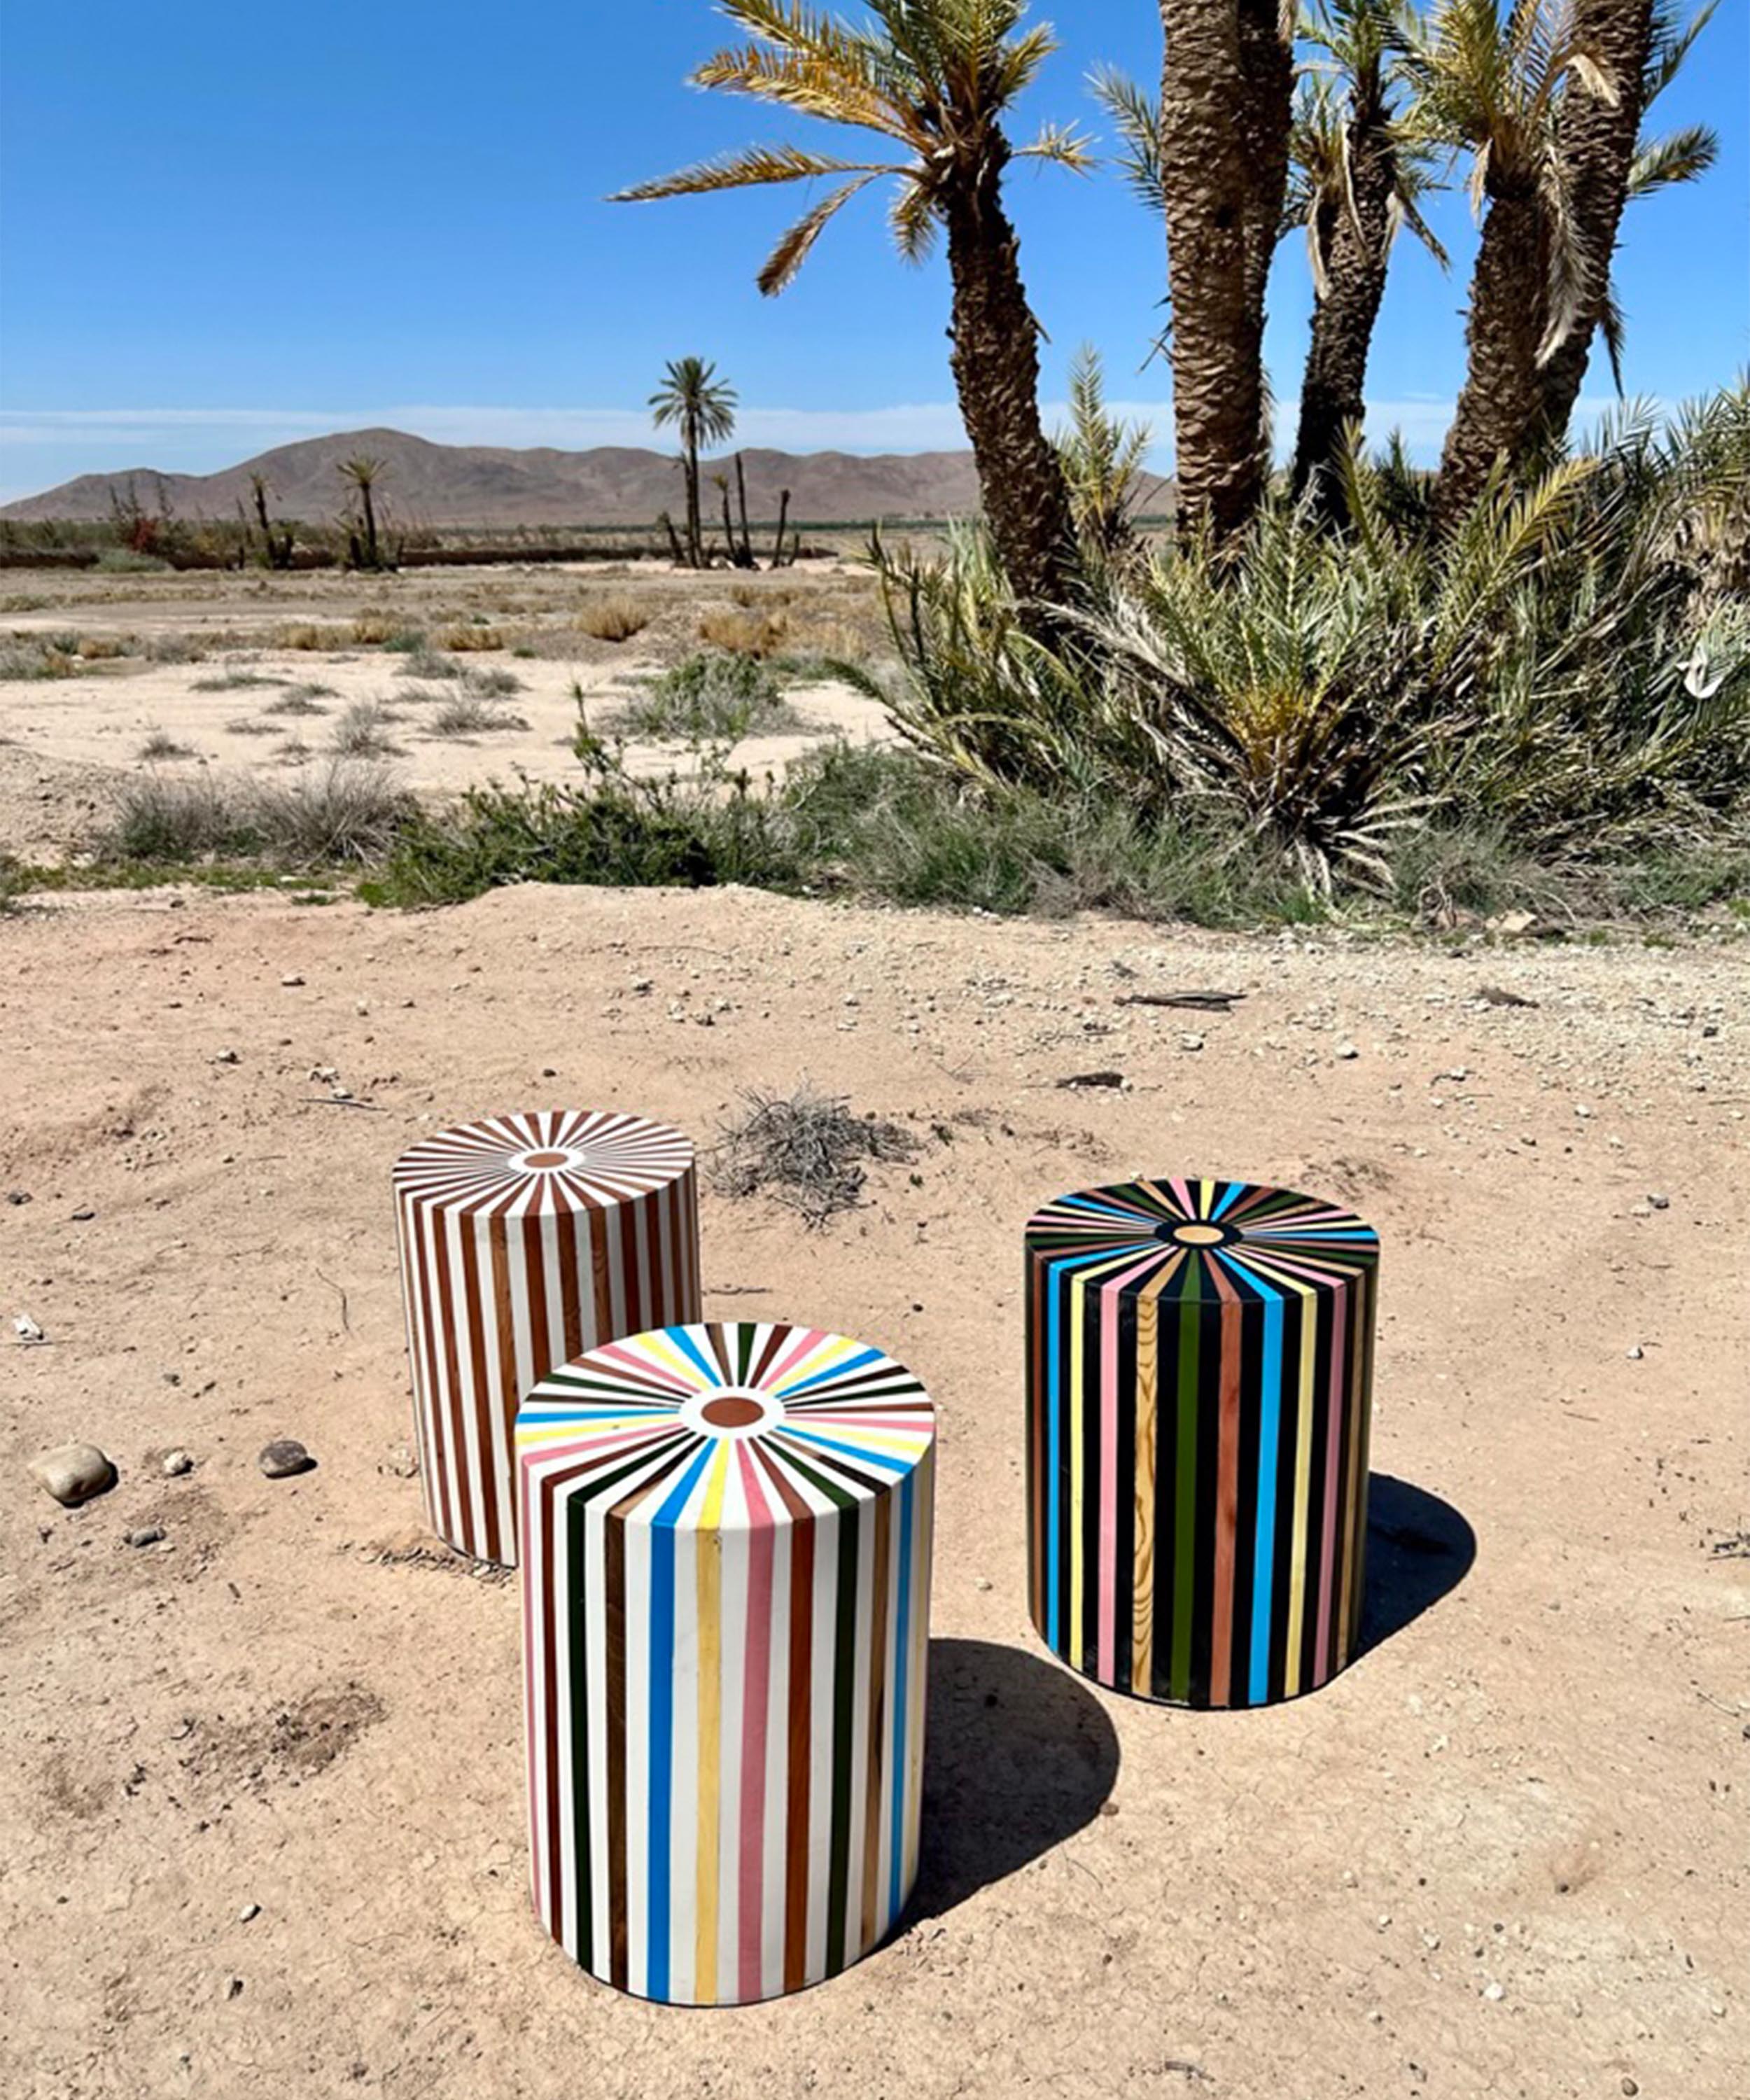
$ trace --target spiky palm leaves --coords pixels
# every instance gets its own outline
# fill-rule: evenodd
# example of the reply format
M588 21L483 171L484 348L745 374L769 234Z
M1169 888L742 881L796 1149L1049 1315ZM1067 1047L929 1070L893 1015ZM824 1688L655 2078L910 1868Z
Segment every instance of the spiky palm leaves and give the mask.
M699 455L705 446L726 442L734 431L737 396L733 389L716 377L715 364L693 355L670 361L665 368L663 382L649 402L657 428L676 427L681 440L687 518L686 547L689 562L694 569L704 566L700 493Z
M787 144L751 147L619 192L617 201L633 201L823 179L834 185L782 236L758 276L761 291L776 294L791 281L829 223L862 191L883 179L893 182L889 227L901 255L917 261L945 234L954 289L953 367L990 529L1018 592L1028 602L1061 595L1070 525L1062 478L1038 417L1036 331L1018 269L1018 242L1002 205L1001 175L1012 157L1032 157L1082 171L1090 162L1075 134L1049 125L1026 147L1012 148L1004 130L1005 115L1056 46L1046 25L1023 26L1027 0L870 0L867 20L858 26L793 0L723 0L722 11L751 40L709 58L692 76L694 84L872 134L883 143L882 157L860 161Z
M972 778L1125 801L1143 814L1213 816L1235 834L1274 836L1320 881L1337 869L1377 878L1395 830L1432 816L1501 825L1523 848L1578 858L1695 837L1750 810L1750 612L1733 586L1750 562L1750 386L1741 386L1659 430L1645 418L1627 418L1595 459L1562 461L1523 489L1497 465L1474 506L1438 547L1404 514L1392 474L1349 456L1343 465L1348 532L1338 538L1281 492L1267 502L1218 576L1203 546L1169 548L1140 570L1114 571L1063 647L1047 651L1021 638L976 543L958 542L938 567L888 567L890 608L909 679L903 723L913 739Z

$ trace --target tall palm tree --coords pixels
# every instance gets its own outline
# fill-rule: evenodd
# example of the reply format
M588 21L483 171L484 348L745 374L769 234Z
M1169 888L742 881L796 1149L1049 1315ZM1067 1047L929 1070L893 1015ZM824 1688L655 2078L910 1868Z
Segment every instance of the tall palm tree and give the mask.
M1541 426L1541 368L1580 322L1587 295L1573 211L1571 173L1561 150L1558 115L1570 94L1614 104L1620 97L1612 75L1580 39L1571 0L1510 0L1504 15L1501 0L1442 0L1428 17L1407 16L1408 66L1416 86L1417 117L1434 136L1472 156L1469 187L1474 210L1484 215L1467 320L1468 371L1444 449L1435 498L1435 522L1447 527L1470 512L1498 460L1521 465L1537 441Z
M353 544L355 566L375 570L381 567L374 492L386 466L381 457L360 454L339 462L337 471L358 498L364 536L362 544L355 534Z
M1341 461L1347 432L1363 419L1368 360L1395 235L1407 225L1445 267L1447 255L1419 213L1418 199L1430 186L1429 149L1398 109L1402 41L1396 0L1318 0L1301 25L1302 38L1323 57L1302 79L1293 137L1289 216L1305 224L1315 294L1309 351L1303 384L1292 486L1297 496L1309 488L1324 514L1340 519L1343 503Z
M737 397L733 389L716 378L714 363L690 355L668 363L662 386L649 399L656 427L675 426L680 435L685 492L687 555L691 567L704 567L700 492L699 455L703 445L725 443L734 434Z
M1647 138L1641 129L1649 108L1675 76L1715 9L1711 0L1686 24L1662 0L1576 0L1576 29L1610 71L1620 90L1616 106L1589 96L1566 99L1558 117L1561 150L1570 167L1573 213L1583 280L1577 324L1544 363L1540 377L1541 435L1553 443L1564 435L1585 377L1594 333L1602 331L1620 386L1621 320L1611 288L1611 266L1624 205L1660 188L1696 179L1714 164L1719 146L1716 135L1705 126L1688 126L1662 138Z
M1158 166L1166 224L1177 467L1182 520L1207 527L1218 542L1243 526L1255 508L1267 477L1267 398L1262 360L1265 289L1286 195L1293 83L1291 14L1281 0L1159 0L1164 38Z
M1060 467L1040 421L1036 327L1019 270L1017 236L1003 205L1002 176L1011 157L1036 157L1081 171L1089 162L1081 139L1050 126L1028 147L1012 148L1003 126L1005 114L1056 46L1048 27L1020 28L1028 0L868 0L869 16L859 25L820 13L800 0L722 0L722 10L752 41L707 60L692 82L875 134L897 157L857 161L789 145L752 147L619 192L616 201L638 201L825 177L840 179L781 238L757 276L761 291L775 295L791 282L827 225L861 190L884 176L897 181L888 223L901 256L920 261L944 232L953 291L951 364L991 535L1016 595L1032 604L1059 602L1064 594L1073 535Z

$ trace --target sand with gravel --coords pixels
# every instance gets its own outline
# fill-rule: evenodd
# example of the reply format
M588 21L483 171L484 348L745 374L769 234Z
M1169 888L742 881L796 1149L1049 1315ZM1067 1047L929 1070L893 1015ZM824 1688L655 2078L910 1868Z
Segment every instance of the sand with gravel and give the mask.
M0 1479L0 2089L19 2100L384 2097L1211 2094L1216 2099L1738 2100L1750 2057L1750 1580L1744 1268L1750 1059L1743 943L1537 949L1169 935L1123 924L1008 924L750 896L527 889L430 916L186 893L41 900L0 922L0 1308L41 1322L43 1344L6 1348ZM916 1160L873 1170L864 1207L817 1232L766 1201L705 1196L707 1314L804 1317L880 1343L917 1370L938 1402L942 1433L923 1883L897 1937L835 1983L761 2008L683 2015L623 1999L583 1978L540 1932L525 1896L516 1587L461 1565L420 1533L387 1171L417 1133L507 1104L617 1104L711 1135L747 1086L791 1087L803 1075L915 1131ZM1385 1242L1367 1648L1319 1695L1266 1713L1192 1716L1104 1695L1045 1657L1025 1612L1019 1257L1021 1221L1042 1197L1140 1169L1250 1175L1351 1200ZM112 1454L120 1485L82 1511L62 1511L26 1474L34 1452L77 1436ZM1123 995L1192 986L1245 992L1225 1017L1118 1004ZM255 1454L272 1436L303 1439L316 1470L269 1482ZM1123 1091L1060 1087L1102 1067L1126 1075Z

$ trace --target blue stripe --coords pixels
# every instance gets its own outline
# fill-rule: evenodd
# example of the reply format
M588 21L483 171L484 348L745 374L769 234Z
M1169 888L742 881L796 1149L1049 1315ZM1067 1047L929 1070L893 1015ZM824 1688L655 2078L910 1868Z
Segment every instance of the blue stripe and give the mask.
M701 1352L685 1328L676 1326L664 1330L667 1337L684 1352L704 1374L712 1385L718 1386L723 1383L718 1367Z
M1268 1670L1277 1469L1281 1409L1281 1364L1284 1309L1281 1295L1254 1277L1254 1286L1265 1295L1263 1358L1260 1380L1261 1410L1250 1688L1250 1703L1263 1704L1268 1696Z
M670 1861L674 1724L673 1696L676 1619L676 1520L716 1445L707 1441L658 1511L652 1525L650 1750L647 1868L649 1907L647 1996L659 2001L668 1996L669 1982Z
M874 1348L866 1348L859 1353L827 1370L778 1389L778 1397L786 1400L818 1385L834 1381L871 1363L882 1361L882 1352Z
M1238 1198L1247 1185L1238 1183L1228 1184L1225 1193L1218 1202L1211 1215L1214 1220L1219 1220Z
M900 1564L897 1610L896 1666L890 1775L890 1868L887 1922L890 1925L899 1912L901 1896L905 1810L910 1786L905 1752L907 1712L911 1558L915 1472L908 1472L901 1485Z
M911 1458L891 1456L862 1448L857 1445L800 1429L793 1424L786 1424L773 1432L775 1436L795 1438L844 1454L857 1461L874 1463L896 1474L907 1473L915 1460Z

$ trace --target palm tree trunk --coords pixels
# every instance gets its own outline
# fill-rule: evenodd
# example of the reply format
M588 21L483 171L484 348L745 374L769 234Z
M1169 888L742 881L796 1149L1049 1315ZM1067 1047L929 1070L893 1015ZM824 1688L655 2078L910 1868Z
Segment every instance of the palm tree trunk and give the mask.
M1165 42L1162 102L1162 161L1166 209L1177 470L1181 522L1209 527L1219 541L1241 528L1256 507L1267 474L1262 346L1265 288L1285 192L1292 80L1291 59L1279 33L1276 0L1159 0Z
M372 487L368 480L359 483L365 536L365 556L368 565L374 571L380 567L377 532Z
M1073 542L1069 505L1059 460L1043 428L1038 400L1037 325L1028 305L1018 264L1018 239L1003 208L1000 190L1002 152L990 152L976 181L949 188L944 201L953 291L950 360L963 416L974 455L986 522L1012 587L1025 607L1055 606L1064 598ZM1036 629L1051 627L1051 618L1035 611L1025 615Z
M1351 210L1336 201L1321 204L1316 232L1324 262L1325 287L1316 299L1303 384L1292 483L1297 498L1311 485L1319 514L1340 525L1345 513L1340 463L1348 429L1364 417L1365 379L1371 339L1386 284L1393 172L1389 142L1357 121L1350 132Z
M1592 341L1605 311L1613 255L1644 109L1644 77L1652 38L1653 0L1576 0L1573 24L1577 40L1607 72L1618 96L1616 106L1570 87L1560 117L1560 148L1568 164L1575 235L1583 286L1578 323L1546 362L1541 374L1541 436L1545 442L1558 442L1565 433L1587 370Z
M1434 501L1435 523L1444 530L1458 523L1473 506L1498 459L1517 462L1525 456L1536 428L1541 399L1536 354L1545 329L1547 235L1542 205L1532 179L1492 195L1473 277L1467 326L1468 372L1444 445Z

